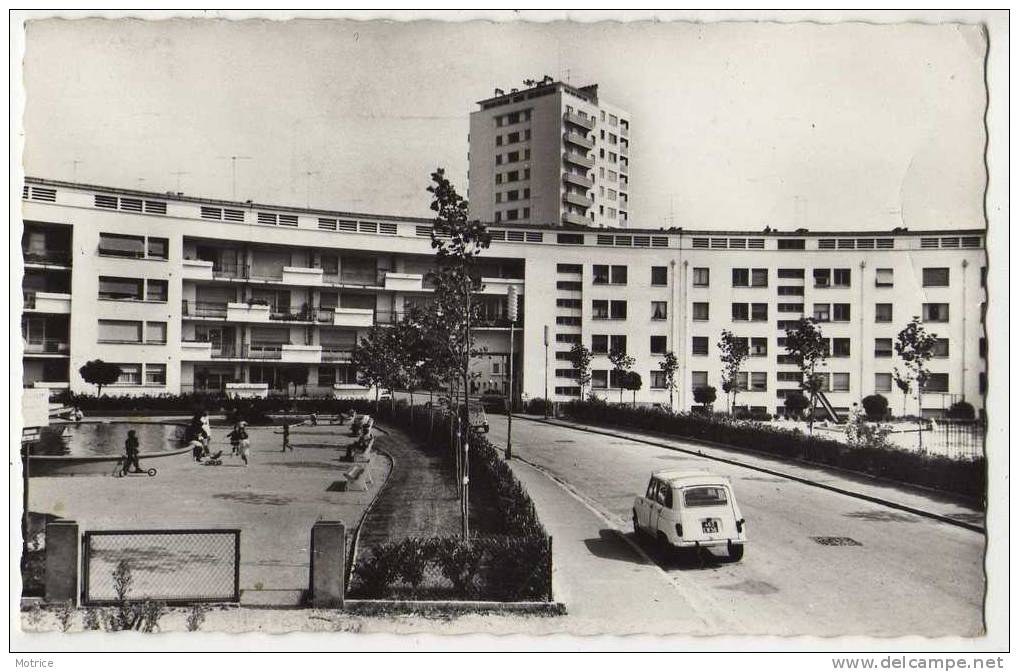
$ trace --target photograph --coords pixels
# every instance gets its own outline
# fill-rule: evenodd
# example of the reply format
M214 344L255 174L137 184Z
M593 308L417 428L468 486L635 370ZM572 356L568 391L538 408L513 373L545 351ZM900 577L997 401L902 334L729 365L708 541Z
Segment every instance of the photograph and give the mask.
M1008 12L851 14L510 11L355 12L34 12L11 13L11 631L15 650L250 650L233 635L304 635L265 647L377 647L367 635L387 635L390 648L429 648L416 637L513 636L505 650L580 648L787 650L784 639L814 651L946 649L977 653L1007 648L1008 342L1007 63Z

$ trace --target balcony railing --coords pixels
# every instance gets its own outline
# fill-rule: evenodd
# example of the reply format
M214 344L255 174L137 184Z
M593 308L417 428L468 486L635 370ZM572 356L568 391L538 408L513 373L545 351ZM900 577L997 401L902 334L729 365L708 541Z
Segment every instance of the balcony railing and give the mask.
M201 317L208 318L225 319L227 315L227 303L204 302L184 300L182 303L182 314L186 317Z
M572 192L565 192L562 199L566 202L579 207L588 208L592 207L594 204L594 200L586 195Z
M338 277L339 283L344 284L366 286L383 286L385 279L385 271L362 272L348 271L341 271Z
M350 361L352 357L352 350L348 348L338 348L330 346L323 346L322 353L322 362L341 362Z
M584 116L583 117L578 114L570 112L565 112L563 117L565 121L581 127L589 131L595 127L596 120L592 117Z
M282 359L282 343L274 343L272 344L249 344L244 346L241 350L241 358L252 359L277 360Z
M585 135L573 132L567 132L563 134L564 141L581 147L587 150L593 149L595 142Z
M563 223L585 226L591 224L591 220L581 215L567 211L562 213L562 219Z
M243 264L229 263L214 261L212 270L214 278L227 278L244 279L248 277L249 267Z
M594 185L594 181L585 176L570 172L566 172L563 177L565 181L590 190Z
M37 251L30 252L23 249L23 258L25 263L71 266L71 255L69 251L47 250L41 252Z
M595 163L594 159L575 152L564 152L563 157L566 162L581 166L588 169L593 168Z
M32 339L24 341L24 352L34 354L69 354L69 344L67 340L54 338L42 338L40 339Z

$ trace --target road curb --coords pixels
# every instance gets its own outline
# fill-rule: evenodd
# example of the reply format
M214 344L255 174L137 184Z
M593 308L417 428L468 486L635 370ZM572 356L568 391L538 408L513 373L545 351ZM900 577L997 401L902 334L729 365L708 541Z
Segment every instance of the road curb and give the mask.
M790 480L821 489L877 504L941 522L982 534L986 534L984 527L939 514L889 500L822 483L806 478L747 463L739 460L707 454L700 451L681 448L660 442L581 425L566 424L546 419L515 416L521 419L543 424L628 440L741 467L762 473ZM722 449L737 450L735 447L716 444L708 447L717 447ZM691 442L706 443L693 439L682 438Z

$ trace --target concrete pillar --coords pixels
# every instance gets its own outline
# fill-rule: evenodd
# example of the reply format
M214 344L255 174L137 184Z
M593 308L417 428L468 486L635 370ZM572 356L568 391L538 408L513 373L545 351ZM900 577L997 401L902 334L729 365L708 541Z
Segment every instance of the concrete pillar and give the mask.
M75 521L65 520L48 523L45 532L45 563L46 567L45 582L45 599L50 602L63 602L70 601L77 605L78 597L78 575L80 542L78 525Z
M317 521L313 526L311 536L310 597L311 605L315 607L342 608L344 603L345 547L345 527L341 521Z

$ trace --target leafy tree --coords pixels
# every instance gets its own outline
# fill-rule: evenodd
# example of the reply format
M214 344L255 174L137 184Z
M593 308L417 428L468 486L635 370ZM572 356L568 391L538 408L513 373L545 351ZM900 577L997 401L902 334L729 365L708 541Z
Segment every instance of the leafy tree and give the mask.
M79 374L86 383L97 385L97 396L101 396L103 386L112 384L116 382L122 374L121 368L116 363L108 363L100 359L95 359L87 362L79 368Z
M893 378L897 388L903 393L903 415L907 413L906 405L908 398L912 391L912 382L907 376L896 367L893 373Z
M676 377L679 367L679 363L676 354L672 351L667 351L660 362L660 370L664 372L665 378L666 386L669 391L669 399L670 411L673 410L673 394L676 387Z
M465 538L469 536L468 519L467 515L469 498L467 478L469 453L468 435L470 430L469 414L470 368L471 357L475 352L473 326L480 318L480 306L475 300L475 296L482 288L476 262L479 255L490 246L491 238L484 224L478 221L468 221L468 204L446 177L441 167L431 174L433 184L427 188L432 197L430 207L435 214L431 238L431 243L436 255L437 270L429 273L429 279L435 288L433 296L438 309L449 326L444 335L448 338L447 349L451 352L464 397L459 434L462 450L456 451L463 456L458 479L461 484L462 533Z
M623 390L626 389L624 377L626 373L634 364L635 360L632 356L628 356L624 348L614 348L608 353L608 358L613 365L613 371L616 375L620 383L620 403L622 403Z
M810 402L801 392L794 391L785 397L784 404L787 414L797 419L802 419L803 412L809 406Z
M375 324L363 338L354 347L351 360L362 385L375 388L375 413L378 414L379 406L379 395L382 388L390 389L386 386L391 379L391 371L397 366L396 355L392 347L389 328Z
M947 413L947 418L962 420L974 420L976 417L976 412L974 406L965 400L960 400L951 406Z
M284 385L288 386L292 385L294 389L294 396L297 397L297 387L307 385L309 374L308 368L301 366L291 366L283 368L280 372L280 376Z
M896 353L903 362L904 369L901 373L896 367L896 378L902 378L911 382L915 388L918 408L918 435L919 449L923 452L923 442L922 399L923 391L929 379L928 363L933 358L937 340L936 334L928 333L917 316L914 316L910 322L897 335L895 346Z
M733 410L739 390L739 376L743 364L750 354L746 338L736 337L731 331L723 330L717 346L720 352L720 359L723 365L722 376L722 388L731 398L729 405L730 414Z
M800 370L802 377L800 386L809 400L808 428L811 435L814 421L814 411L818 396L823 390L824 380L817 370L825 365L828 352L827 343L814 318L800 318L793 327L786 329L786 350Z
M693 391L693 397L695 402L696 402L706 409L716 400L716 388L708 385L696 387Z
M888 413L888 402L887 398L879 394L865 396L862 400L862 405L868 419L873 421L884 420Z
M581 398L583 398L584 389L591 381L591 366L592 355L591 351L581 343L577 343L573 345L568 354L568 360L577 372L577 379L581 389Z
M631 390L633 393L633 401L632 406L635 407L636 399L636 394L642 387L642 379L639 373L635 371L627 371L622 376L622 384L624 389Z

